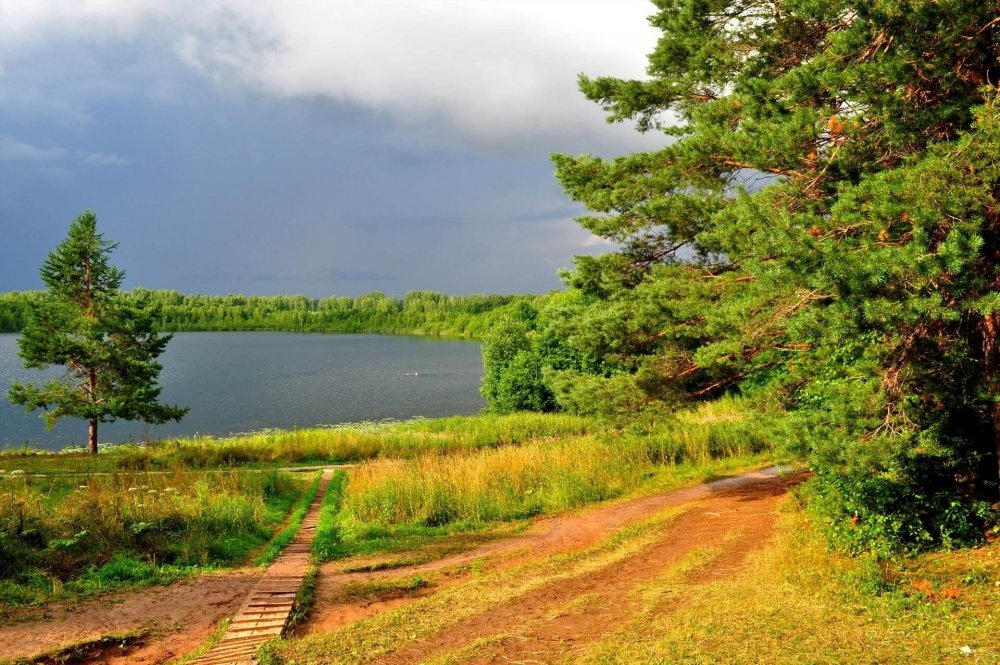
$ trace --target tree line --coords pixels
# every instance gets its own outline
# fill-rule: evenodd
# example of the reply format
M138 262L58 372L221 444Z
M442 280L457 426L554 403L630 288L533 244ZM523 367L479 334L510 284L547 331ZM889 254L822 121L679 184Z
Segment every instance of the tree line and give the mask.
M277 296L229 295L221 296L184 294L171 290L138 289L121 293L121 298L130 305L151 312L156 330L163 332L196 331L264 331L415 334L476 338L484 336L496 320L521 304L539 303L547 296L492 294L453 296L431 291L411 291L400 299L376 292L354 297L332 297L316 300L302 295ZM27 291L0 293L0 332L19 332L24 328L31 303L40 301L44 292Z

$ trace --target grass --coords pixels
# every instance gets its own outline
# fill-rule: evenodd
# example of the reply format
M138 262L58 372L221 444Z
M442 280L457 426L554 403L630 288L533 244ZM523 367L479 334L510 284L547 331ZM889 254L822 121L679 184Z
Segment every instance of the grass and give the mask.
M316 565L310 565L307 570L300 586L296 593L292 608L289 615L285 630L290 631L295 627L305 621L315 599L315 591L318 568Z
M337 518L346 489L347 474L343 471L338 469L333 475L322 500L315 535L311 545L312 558L316 561L324 561L332 558L339 540L339 522Z
M260 656L262 663L294 662L299 663L362 663L374 660L412 642L429 636L464 619L486 611L493 606L524 595L555 581L567 579L619 563L649 544L655 537L655 532L683 512L683 507L666 509L656 517L624 530L599 545L577 552L555 556L521 566L484 573L465 582L446 587L437 593L388 612L370 617L322 635L309 636L303 639L271 642Z
M222 438L206 437L171 439L145 444L127 444L105 447L97 457L81 452L54 453L30 448L16 449L0 452L0 470L33 473L63 473L225 468L237 467L256 468L296 465L351 463L378 458L411 458L433 451L441 454L525 443L541 439L587 434L596 425L592 420L570 415L520 413L508 415L488 415L399 422L361 423L333 427L261 432Z
M474 420L459 418L408 424L403 429L419 428L420 433L461 431L471 423L493 427L502 422L507 429L504 434L477 434L478 440L492 445L452 450L448 455L435 446L416 456L374 459L357 464L325 497L313 549L313 560L320 562L344 557L373 556L408 551L402 559L365 562L359 565L393 567L426 561L519 531L531 517L562 512L598 502L653 491L665 491L684 484L708 479L716 474L743 471L764 465L769 458L767 430L748 420L739 402L728 400L720 404L706 405L642 432L610 432L543 437L495 446L496 441L520 441L512 432L524 433L524 421L517 418ZM553 424L542 428L543 419L531 418L533 433L572 430L560 416L554 416Z
M552 653L546 662L601 664L662 663L1000 663L1000 540L976 549L937 552L891 562L833 553L794 500L786 500L773 538L740 567L709 582L691 574L709 568L725 547L697 548L629 592L631 620L607 626L596 642L575 641L561 657ZM325 633L270 643L264 663L367 663L422 642L452 626L559 581L616 566L657 539L657 533L686 509L676 506L643 523L637 524L586 550L539 559L517 567L488 570L412 600L408 604ZM533 631L564 615L584 613L597 600L583 591L580 595L526 617L514 625L433 656L429 663L456 663L487 656L491 647L505 639L529 639ZM358 599L415 594L414 579L403 577L355 584L344 592Z
M580 663L632 663L636 662L729 663L997 663L1000 656L1000 543L971 550L932 553L888 563L830 553L823 538L795 508L782 516L776 541L752 557L750 564L734 577L696 588L676 583L653 585L644 596L645 608L634 619L576 658ZM669 596L684 599L671 613L660 610L662 601Z
M303 480L292 474L273 471L262 473L219 471L207 473L177 471L156 475L124 473L86 477L49 477L13 476L0 481L0 616L13 608L36 604L50 598L89 595L111 590L168 582L201 570L243 562L251 552L267 542L303 490Z
M287 525L272 538L267 547L257 560L257 566L266 566L273 562L290 543L294 540L309 509L318 492L322 476L322 472L316 472L312 481L295 504L288 521Z
M450 536L456 533L488 531L496 522L519 522L539 515L553 514L604 501L652 491L664 491L683 484L708 479L715 474L743 471L764 465L770 458L766 429L748 419L732 404L704 406L641 434L616 432L538 440L528 445L496 447L444 455L428 453L415 458L370 460L353 468L337 519L338 547L324 543L322 560L337 555L365 554L413 548L413 536ZM326 531L333 533L333 518L328 516ZM402 547L391 542L400 539L411 541Z
M196 660L210 650L219 643L227 631L233 619L227 618L222 620L216 628L207 639L200 644L196 649L175 659L170 660L171 665L186 665Z

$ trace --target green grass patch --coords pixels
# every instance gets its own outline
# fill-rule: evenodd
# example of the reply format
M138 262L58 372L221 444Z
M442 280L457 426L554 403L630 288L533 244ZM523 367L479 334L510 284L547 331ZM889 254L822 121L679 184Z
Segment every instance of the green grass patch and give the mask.
M125 473L79 477L56 477L6 476L0 483L0 619L12 610L58 597L72 597L173 581L200 571L242 563L266 542L304 489L303 479L293 474L271 471L264 473L221 471L202 473L178 471L157 475Z
M340 470L334 472L322 501L315 535L311 545L311 553L313 561L322 562L335 557L340 539L340 525L338 516L347 486L348 476L344 471Z
M286 627L286 631L289 631L301 623L305 621L315 599L315 593L316 579L318 572L318 567L315 565L310 565L296 594Z
M266 566L273 562L290 543L294 540L309 509L318 492L322 473L316 473L313 480L296 503L285 528L273 537L264 551L257 559L257 566Z

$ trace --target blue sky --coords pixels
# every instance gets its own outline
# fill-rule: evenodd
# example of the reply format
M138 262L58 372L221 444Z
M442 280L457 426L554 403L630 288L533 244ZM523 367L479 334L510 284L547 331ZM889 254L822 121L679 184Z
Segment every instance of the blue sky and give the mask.
M580 211L558 189L548 157L550 152L621 154L663 145L663 136L639 136L631 127L606 125L601 110L576 92L576 73L640 77L657 34L644 21L653 8L645 2L187 2L0 2L0 291L39 288L38 267L78 212L93 208L107 237L120 243L113 260L127 272L126 285L206 293L302 293L315 297L429 289L450 292L542 292L560 286L556 271L571 264L572 255L608 249L571 220Z

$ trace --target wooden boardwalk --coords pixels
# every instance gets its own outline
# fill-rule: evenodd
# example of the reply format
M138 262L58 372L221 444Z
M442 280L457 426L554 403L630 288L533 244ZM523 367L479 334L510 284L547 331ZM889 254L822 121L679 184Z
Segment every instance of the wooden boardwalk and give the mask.
M254 655L263 643L282 634L288 622L295 598L308 568L310 556L310 546L316 531L321 502L332 477L333 469L324 469L317 494L310 506L300 528L293 541L268 569L251 591L223 636L215 646L192 662L199 665L241 665L255 662Z

